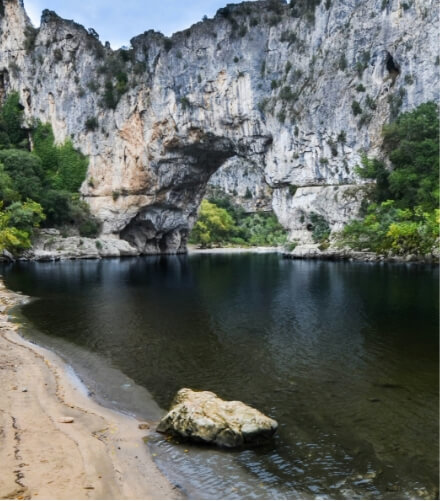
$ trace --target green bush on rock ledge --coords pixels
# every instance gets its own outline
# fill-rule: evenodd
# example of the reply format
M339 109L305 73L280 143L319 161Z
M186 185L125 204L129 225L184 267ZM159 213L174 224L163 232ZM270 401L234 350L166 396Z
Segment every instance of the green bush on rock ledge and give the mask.
M438 109L435 103L429 102L421 105L413 111L401 114L393 123L384 127L383 132L384 141L383 146L393 167L389 170L381 160L363 157L361 166L356 170L361 177L375 181L375 188L370 198L370 204L364 207L364 217L347 224L339 237L339 245L346 245L357 250L367 250L379 253L408 254L429 254L438 247L440 215L438 207L439 195L439 128Z

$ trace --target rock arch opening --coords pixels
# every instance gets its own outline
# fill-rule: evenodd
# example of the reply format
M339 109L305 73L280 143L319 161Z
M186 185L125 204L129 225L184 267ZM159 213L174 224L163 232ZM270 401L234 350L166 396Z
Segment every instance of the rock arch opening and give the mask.
M236 154L235 144L229 139L193 130L188 136L183 138L175 136L167 140L164 145L163 156L157 161L152 163L152 167L162 188L157 195L155 202L140 209L138 213L120 233L120 237L136 247L141 254L172 254L185 252L189 232L197 216L197 211L206 189L207 184L211 176L227 159Z
M242 138L236 140L195 129L191 129L185 136L174 136L163 142L162 158L150 164L162 189L157 193L154 202L141 208L122 231L118 235L138 249L141 254L172 254L186 252L187 241L191 229L196 220L198 208L205 194L210 177L232 157L239 156L248 157L260 162L272 141L271 137L259 137L245 142Z

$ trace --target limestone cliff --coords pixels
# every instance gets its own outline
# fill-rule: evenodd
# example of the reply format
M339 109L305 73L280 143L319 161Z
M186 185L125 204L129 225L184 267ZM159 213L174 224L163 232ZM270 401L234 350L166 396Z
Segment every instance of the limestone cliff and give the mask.
M309 241L308 216L312 211L323 215L334 230L356 215L364 188L353 171L363 149L372 154L379 152L381 127L392 115L431 100L438 100L438 12L434 0L325 0L319 5L298 1L293 7L277 0L249 2L221 9L216 15L168 38L152 30L132 39L130 50L112 51L108 45L102 45L95 32L44 10L39 30L33 29L20 0L0 1L0 96L17 89L29 123L35 119L51 123L58 141L70 137L76 146L91 159L82 192L94 213L103 221L103 233L127 240L144 253L184 251L187 236L211 176L214 185L265 208L271 205L293 240Z

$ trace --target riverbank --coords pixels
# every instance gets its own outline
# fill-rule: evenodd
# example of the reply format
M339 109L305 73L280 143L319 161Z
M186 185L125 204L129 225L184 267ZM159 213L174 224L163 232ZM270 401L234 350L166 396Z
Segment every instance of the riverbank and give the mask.
M98 259L142 256L139 251L124 240L108 236L95 239L89 238L81 238L77 236L62 237L58 229L38 230L32 248L15 257L6 251L0 254L0 261L12 262L17 261L34 261L47 262L90 259ZM357 251L352 249L331 247L321 250L317 244L307 244L299 245L291 251L287 251L285 247L223 247L201 248L193 244L187 244L187 254L228 254L251 253L281 253L285 259L315 260L403 263L415 262L414 263L439 265L439 253L423 255L412 254L398 255L379 254L366 251Z
M22 295L8 291L0 280L0 368L1 380L0 405L0 458L3 473L0 477L0 499L181 499L182 495L159 471L143 442L145 437L153 427L153 423L142 423L133 418L102 407L89 398L84 389L69 373L69 369L60 358L49 351L26 341L18 333L19 325L12 323L8 320L8 310L26 299Z
M414 254L400 255L392 255L378 254L373 252L361 251L356 251L348 248L340 249L332 248L321 250L315 245L304 245L296 247L293 251L288 252L286 251L282 253L284 259L303 260L347 261L368 262L380 263L382 262L393 263L413 263L439 265L439 258L435 255L418 255Z
M191 244L188 247L188 254L228 254L251 253L281 253L284 249L281 247L216 247L203 249Z

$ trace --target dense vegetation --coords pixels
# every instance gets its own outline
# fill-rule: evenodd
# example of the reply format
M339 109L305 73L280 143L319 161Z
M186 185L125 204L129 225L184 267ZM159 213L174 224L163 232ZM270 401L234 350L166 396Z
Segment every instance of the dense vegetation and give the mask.
M364 249L376 252L392 252L396 254L404 254L408 253L425 254L431 252L438 240L439 232L439 123L437 106L430 102L421 105L413 111L401 114L395 121L383 128L383 146L391 163L392 169L387 168L384 162L364 157L358 171L362 177L375 180L376 184L369 204L364 209L363 219L354 221L346 226L341 237L342 243L358 250Z
M0 111L0 250L7 249L13 253L30 247L33 229L43 224L48 226L69 227L77 227L82 236L94 236L99 230L98 224L89 213L87 205L80 201L78 192L86 174L88 159L75 150L70 140L56 146L51 126L37 122L29 131L23 127L23 113L17 93L10 93ZM33 151L30 151L30 137L32 137Z
M198 219L190 236L190 243L198 244L202 247L223 246L275 246L284 244L286 240L286 235L284 230L273 213L267 213L263 212L248 214L241 208L233 204L228 197L219 197L202 201Z

